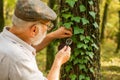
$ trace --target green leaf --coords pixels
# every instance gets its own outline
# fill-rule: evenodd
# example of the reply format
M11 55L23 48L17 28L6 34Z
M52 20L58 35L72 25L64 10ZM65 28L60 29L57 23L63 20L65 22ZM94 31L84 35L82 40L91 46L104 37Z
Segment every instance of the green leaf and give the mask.
M86 77L85 80L90 80L90 77Z
M73 63L74 63L74 65L79 63L79 59L77 59L79 58L75 59Z
M87 56L88 55L92 60L94 56L94 53L92 52L86 52Z
M82 18L82 21L83 25L90 23L89 22L86 18Z
M62 17L66 19L70 18L71 16L72 18L72 14L68 13L69 14L62 14Z
M85 65L81 65L83 64L79 65L79 69L81 70L86 69Z
M79 1L77 0L66 0L66 4L67 2L69 6L73 8L75 4L76 1Z
M95 44L95 43L91 45L98 50L100 48Z
M90 36L86 36L84 40L85 43L89 43L91 40Z
M86 39L91 40L90 36L86 36Z
M69 78L72 80L76 80L77 76L74 74L70 74Z
M67 65L65 68L66 72L69 72L72 67L71 65Z
M94 22L93 24L95 28L98 28L99 27L97 23L98 22Z
M90 72L94 73L94 71L93 67L89 69L90 71Z
M83 62L84 63L86 64L88 61L89 60L84 59Z
M79 6L80 12L82 12L86 11L86 7L83 5L81 5Z
M69 29L73 23L74 22L70 22L62 24L66 27L65 28Z
M92 0L88 1L89 4L92 5L94 4Z
M89 13L95 20L96 16L96 13L92 11L89 11Z
M84 35L80 35L80 39L82 42L85 38L85 36Z
M85 80L85 74L84 76L83 74L79 76L79 80Z
M68 11L69 9L70 8L66 8L61 11L63 13Z
M79 33L83 34L84 33L84 29L81 29L77 26L78 27L74 27L74 34L76 35L77 34L81 34Z
M80 42L77 44L77 48L81 48L84 47L84 44Z
M79 55L81 52L81 51L77 49L76 51L75 49L75 57Z
M86 44L84 44L83 48L86 49L87 49L88 45Z
M75 60L75 56L73 56L75 55L71 56L69 61L71 62L71 61Z
M72 17L71 20L76 22L79 23L81 18L79 17Z
M89 41L88 39L84 39L85 44L90 42Z

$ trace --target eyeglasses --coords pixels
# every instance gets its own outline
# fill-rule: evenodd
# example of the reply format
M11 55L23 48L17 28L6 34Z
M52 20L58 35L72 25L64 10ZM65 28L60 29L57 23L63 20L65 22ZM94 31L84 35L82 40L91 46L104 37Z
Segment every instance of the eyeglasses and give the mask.
M45 23L40 23L42 24L46 26L47 26L47 31L51 31L54 27L54 24L52 23L48 24L50 25L43 24Z
M46 30L50 31L54 28L54 24L52 23L48 24L50 25L46 25L48 29Z

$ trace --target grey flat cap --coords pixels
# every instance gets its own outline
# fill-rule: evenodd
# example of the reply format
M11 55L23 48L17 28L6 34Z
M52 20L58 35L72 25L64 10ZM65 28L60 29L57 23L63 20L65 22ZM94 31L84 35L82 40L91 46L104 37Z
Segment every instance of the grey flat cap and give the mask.
M56 19L57 17L56 13L54 11L41 1L39 0L18 0L16 6L14 13L16 17L17 17L25 21L32 21L47 20L52 20L52 21Z

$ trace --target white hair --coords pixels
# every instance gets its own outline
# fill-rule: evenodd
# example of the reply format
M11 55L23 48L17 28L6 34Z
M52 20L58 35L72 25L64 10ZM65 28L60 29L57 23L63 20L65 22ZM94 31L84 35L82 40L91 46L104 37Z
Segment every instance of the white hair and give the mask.
M20 30L26 29L27 28L31 26L37 22L31 22L25 21L19 18L14 15L13 15L12 19L12 23L14 26Z

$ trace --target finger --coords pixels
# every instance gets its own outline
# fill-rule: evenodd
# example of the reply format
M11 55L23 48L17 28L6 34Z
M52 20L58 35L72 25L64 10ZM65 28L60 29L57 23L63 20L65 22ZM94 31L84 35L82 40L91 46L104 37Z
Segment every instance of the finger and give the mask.
M69 52L67 53L71 54L71 48L68 46L67 45L66 52Z
M72 32L73 32L72 28L67 29Z
M65 28L64 26L65 29L71 31L69 32L73 32L72 28Z
M65 34L70 35L72 36L72 32L67 30L66 29Z
M70 46L67 46L66 50L68 51L72 51L71 50Z
M66 51L67 46L65 46L61 49L64 51Z
M73 32L72 27L70 28L69 29L62 26L59 28L63 28L64 30L68 30L72 32Z

